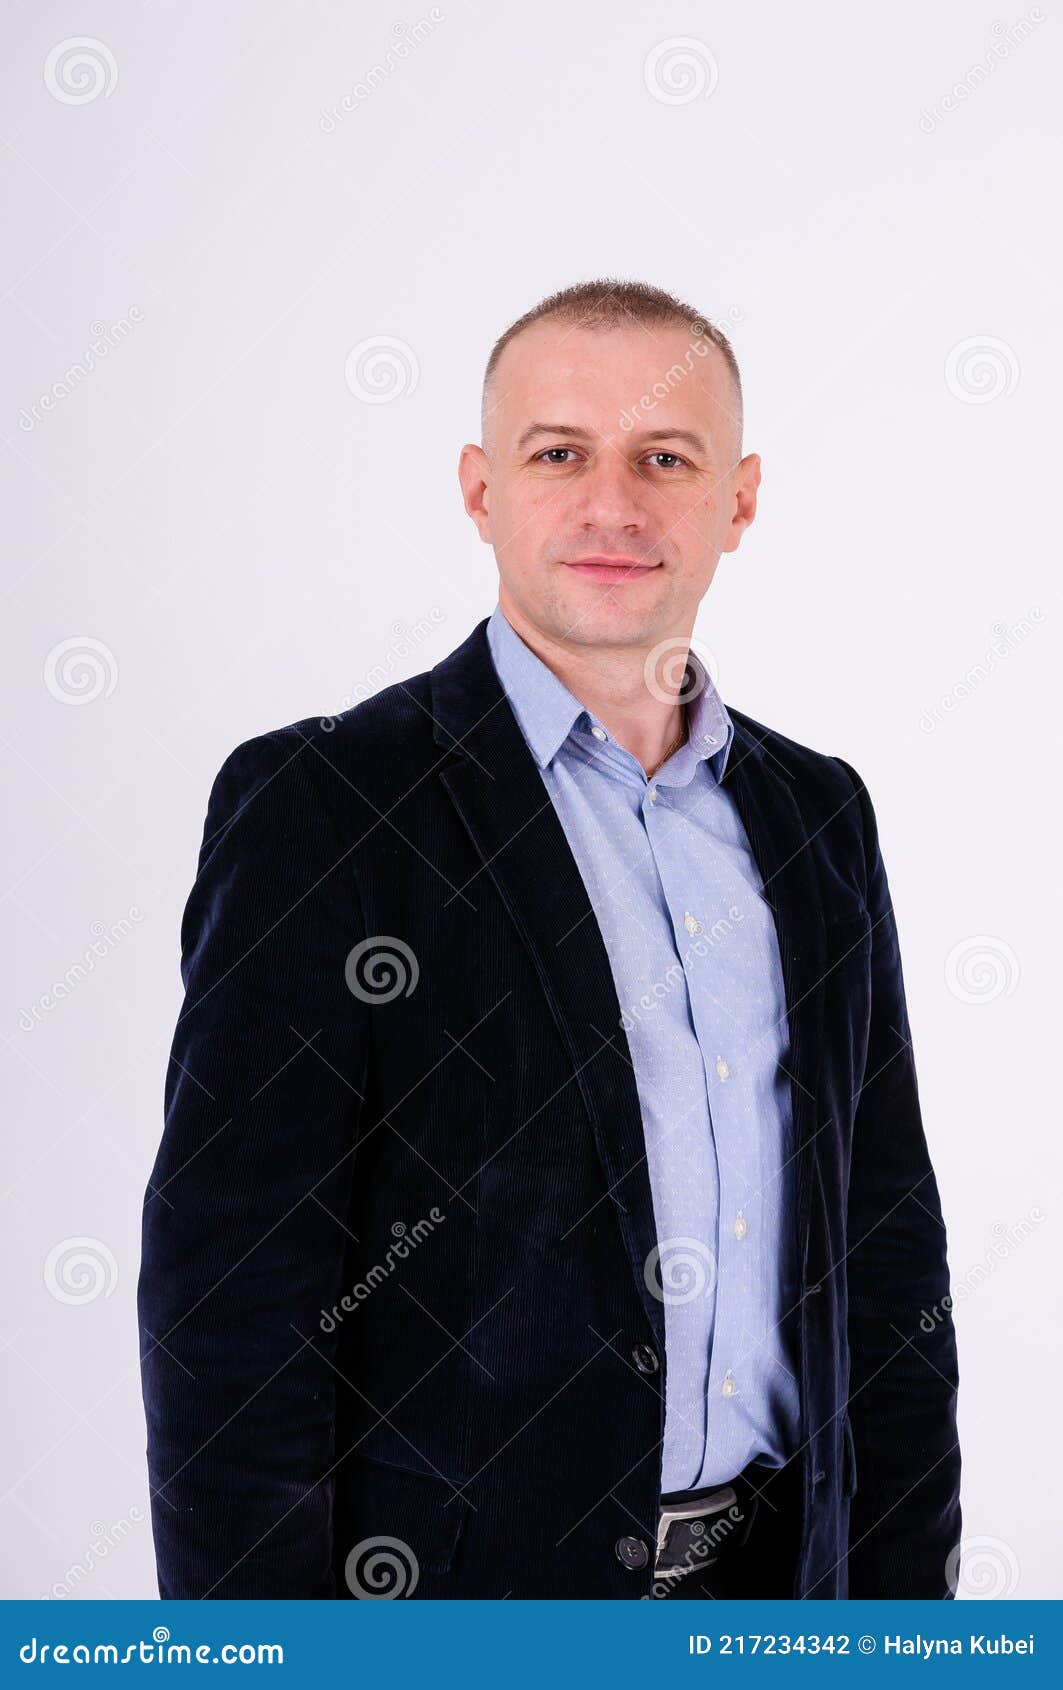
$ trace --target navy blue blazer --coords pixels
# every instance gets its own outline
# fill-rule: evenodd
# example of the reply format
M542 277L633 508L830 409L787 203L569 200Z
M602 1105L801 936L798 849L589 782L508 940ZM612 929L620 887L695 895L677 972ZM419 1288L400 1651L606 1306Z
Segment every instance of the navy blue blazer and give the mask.
M164 1133L145 1199L139 1301L147 1445L160 1593L166 1597L351 1597L379 1580L414 1598L645 1598L653 1573L621 1565L614 1547L622 1536L655 1540L664 1408L664 1313L643 1272L656 1239L639 1104L608 957L575 860L490 660L484 621L440 664L330 720L305 720L240 744L216 776L182 931L184 998L167 1077ZM850 765L802 746L732 709L736 737L726 772L776 919L787 996L798 1173L803 1514L795 1597L950 1597L947 1563L960 1535L957 1364L942 1214L920 1112L894 915L869 795Z

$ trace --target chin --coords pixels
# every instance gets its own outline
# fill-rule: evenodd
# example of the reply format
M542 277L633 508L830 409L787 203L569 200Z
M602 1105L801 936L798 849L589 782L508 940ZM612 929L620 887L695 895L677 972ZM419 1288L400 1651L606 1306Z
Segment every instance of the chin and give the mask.
M654 633L658 618L648 616L645 609L637 611L632 607L620 605L614 597L606 602L588 605L584 594L573 594L559 608L565 637L570 643L593 645L608 643L642 643Z

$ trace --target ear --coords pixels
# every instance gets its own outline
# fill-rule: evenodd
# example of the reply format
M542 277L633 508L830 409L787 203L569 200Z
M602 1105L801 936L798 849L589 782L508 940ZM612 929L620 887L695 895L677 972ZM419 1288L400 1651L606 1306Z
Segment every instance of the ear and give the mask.
M467 444L461 450L458 471L465 509L477 528L481 540L490 544L489 495L490 469L489 459L481 446Z
M757 496L761 478L761 459L757 453L746 455L739 463L734 473L734 498L732 520L723 547L724 551L730 552L738 549L743 533L755 519L757 508Z

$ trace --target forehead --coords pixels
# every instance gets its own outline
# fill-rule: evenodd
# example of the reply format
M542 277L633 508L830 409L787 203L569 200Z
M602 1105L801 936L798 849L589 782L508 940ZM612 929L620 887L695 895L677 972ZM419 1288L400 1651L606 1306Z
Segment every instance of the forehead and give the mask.
M628 431L633 417L640 428L672 423L699 427L715 437L733 427L734 395L731 373L721 351L681 323L629 324L614 328L590 329L556 319L546 319L521 332L506 346L496 367L490 408L496 436L502 443L516 437L530 422L540 420L591 429L607 437Z

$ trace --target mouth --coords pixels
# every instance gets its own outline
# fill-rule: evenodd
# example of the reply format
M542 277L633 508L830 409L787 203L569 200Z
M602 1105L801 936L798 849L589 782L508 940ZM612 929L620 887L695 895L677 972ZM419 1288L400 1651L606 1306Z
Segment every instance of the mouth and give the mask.
M615 557L602 554L596 554L573 560L564 560L564 566L576 573L597 580L610 583L620 583L642 579L652 573L660 566L656 563L644 564L635 559L623 556Z

